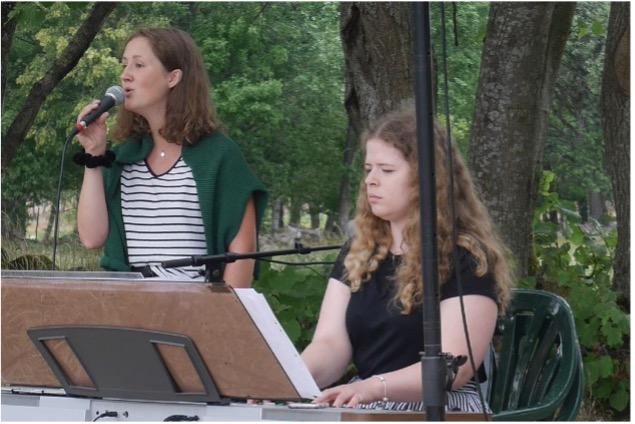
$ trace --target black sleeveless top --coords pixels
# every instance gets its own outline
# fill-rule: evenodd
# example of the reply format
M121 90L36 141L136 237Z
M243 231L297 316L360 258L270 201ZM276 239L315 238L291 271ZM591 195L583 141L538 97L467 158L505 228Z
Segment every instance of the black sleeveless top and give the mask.
M364 379L375 375L397 370L421 361L420 353L423 349L423 315L421 306L415 307L409 315L403 315L395 302L391 302L394 286L391 279L402 257L390 254L381 263L368 282L362 284L360 290L352 294L346 312L346 326L353 351L353 361L360 377ZM460 277L463 295L483 295L497 301L496 286L492 275L488 274L480 278L475 275L476 263L474 257L465 249L459 247ZM343 263L351 244L347 243L340 251L330 277L350 286L350 281L344 281L345 268ZM456 276L453 271L450 279L440 288L440 300L460 296ZM479 369L479 380L484 382L484 372ZM457 326L456 331L463 331L461 326Z

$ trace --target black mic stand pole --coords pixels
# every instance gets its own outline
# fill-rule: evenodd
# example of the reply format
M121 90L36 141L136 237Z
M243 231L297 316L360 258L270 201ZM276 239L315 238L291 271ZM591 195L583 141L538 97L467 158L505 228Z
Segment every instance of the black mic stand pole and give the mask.
M423 399L428 421L445 421L446 390L448 369L444 358L441 354L441 342L439 296L436 218L436 205L433 112L432 100L430 30L428 2L414 2L415 52L415 91L419 170L420 216L423 274L423 325L424 351L422 355L422 371Z

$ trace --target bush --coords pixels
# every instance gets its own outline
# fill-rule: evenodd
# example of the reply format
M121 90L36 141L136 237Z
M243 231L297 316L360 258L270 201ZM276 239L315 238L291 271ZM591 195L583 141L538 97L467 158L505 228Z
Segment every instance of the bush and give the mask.
M262 262L258 280L254 282L254 288L264 295L279 321L298 350L302 351L311 340L317 321L322 300L326 287L331 267L330 265L315 265L310 268L293 265L288 265L282 268L273 267L269 262Z
M613 413L625 411L629 407L630 355L630 327L628 311L622 310L618 303L619 293L612 290L612 271L614 252L617 240L616 230L606 230L597 222L594 230L583 230L580 217L572 203L560 200L557 193L549 192L549 180L543 184L542 206L537 210L534 221L534 244L537 266L536 273L521 282L522 287L544 289L558 294L565 298L573 309L577 332L583 356L587 389L601 408L611 409ZM541 218L555 212L559 217L559 223L546 221Z

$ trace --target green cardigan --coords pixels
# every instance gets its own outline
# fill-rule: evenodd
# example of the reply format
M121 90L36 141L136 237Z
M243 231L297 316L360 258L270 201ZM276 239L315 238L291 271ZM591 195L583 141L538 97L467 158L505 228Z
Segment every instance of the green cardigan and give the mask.
M257 230L260 226L267 203L267 193L262 183L248 166L242 153L234 141L219 132L202 139L194 145L182 146L182 159L192 170L197 189L204 227L208 256L226 253L231 242L235 237L240 227L248 200L253 196L256 208ZM152 149L153 143L150 135L140 140L130 140L113 148L116 154L116 159L112 167L104 172L105 193L109 219L109 232L100 263L104 269L115 271L130 271L121 205L120 178L124 165L144 160Z

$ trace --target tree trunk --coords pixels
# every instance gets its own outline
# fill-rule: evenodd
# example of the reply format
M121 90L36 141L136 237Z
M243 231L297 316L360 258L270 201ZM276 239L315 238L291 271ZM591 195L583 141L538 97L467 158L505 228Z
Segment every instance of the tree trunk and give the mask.
M2 2L1 9L2 15L1 19L2 23L2 34L1 57L1 68L3 71L1 75L1 99L0 112L3 117L4 115L4 102L8 72L5 71L9 68L9 60L12 43L17 24L15 19L8 20L9 15L16 5L16 2Z
M58 214L57 206L55 202L52 202L50 208L47 223L44 234L43 241L46 243L50 242L53 234L53 230L55 223L56 219L60 219L60 222L58 224L59 229L57 230L61 233L62 229L62 225L61 220L62 213L61 212Z
M588 195L589 212L588 215L592 218L599 221L606 212L605 201L604 197L601 192L595 191L590 191Z
M35 241L38 241L39 220L40 216L40 207L38 206L34 208L35 212L35 232L34 237Z
M276 234L275 233L279 230L283 228L283 216L284 210L282 201L279 199L277 199L272 202L272 233Z
M347 72L345 104L354 133L358 135L372 122L387 112L398 108L408 101L412 102L414 94L414 38L413 3L391 2L353 2L341 4L340 30L344 51Z
M481 72L477 94L474 120L471 132L469 165L491 215L515 257L519 277L527 276L532 243L532 223L537 197L537 186L540 176L550 105L558 68L570 30L576 3L492 2L481 64Z
M311 225L311 229L315 230L320 228L321 227L319 210L312 208L310 211Z
M334 218L335 214L331 213L330 213L328 214L327 215L327 219L325 223L325 227L324 230L326 234L333 234L334 232L335 222Z
M28 213L24 206L26 203L26 198L18 196L12 199L3 199L1 206L1 219L0 232L2 236L2 239L10 240L15 239L26 239L26 228L28 224Z
M352 121L349 113L349 124L346 137L344 151L344 170L340 184L339 202L338 211L338 224L340 235L344 235L346 226L350 218L351 210L351 203L356 201L352 195L351 184L351 176L352 168L358 144L357 141L359 136L355 131L351 123Z
M344 168L350 170L359 147L359 137L369 124L387 112L398 108L409 102L413 102L414 90L414 68L413 5L409 2L343 2L340 6L340 32L346 64L346 85L345 106L349 120L349 124L344 151ZM346 171L342 179L338 215L338 222L341 232L346 229L351 209L351 197L356 198L356 187L351 189L350 172Z
M630 302L630 149L630 4L626 2L613 2L611 7L605 53L605 60L602 83L601 106L605 139L605 162L611 179L617 220L617 246L615 251L613 284L615 289Z
M2 140L1 162L2 170L6 167L16 154L19 147L23 142L36 117L43 102L58 84L77 64L102 26L106 19L116 6L118 2L96 2L87 19L86 19L69 42L68 46L56 61L52 63L48 71L39 81L35 83L27 97L23 108L12 122ZM3 68L3 74L7 73L6 68ZM4 40L4 24L3 26L3 42ZM5 54L3 45L3 59Z
M289 225L294 226L300 228L301 226L301 216L303 205L301 201L291 199L289 207Z

